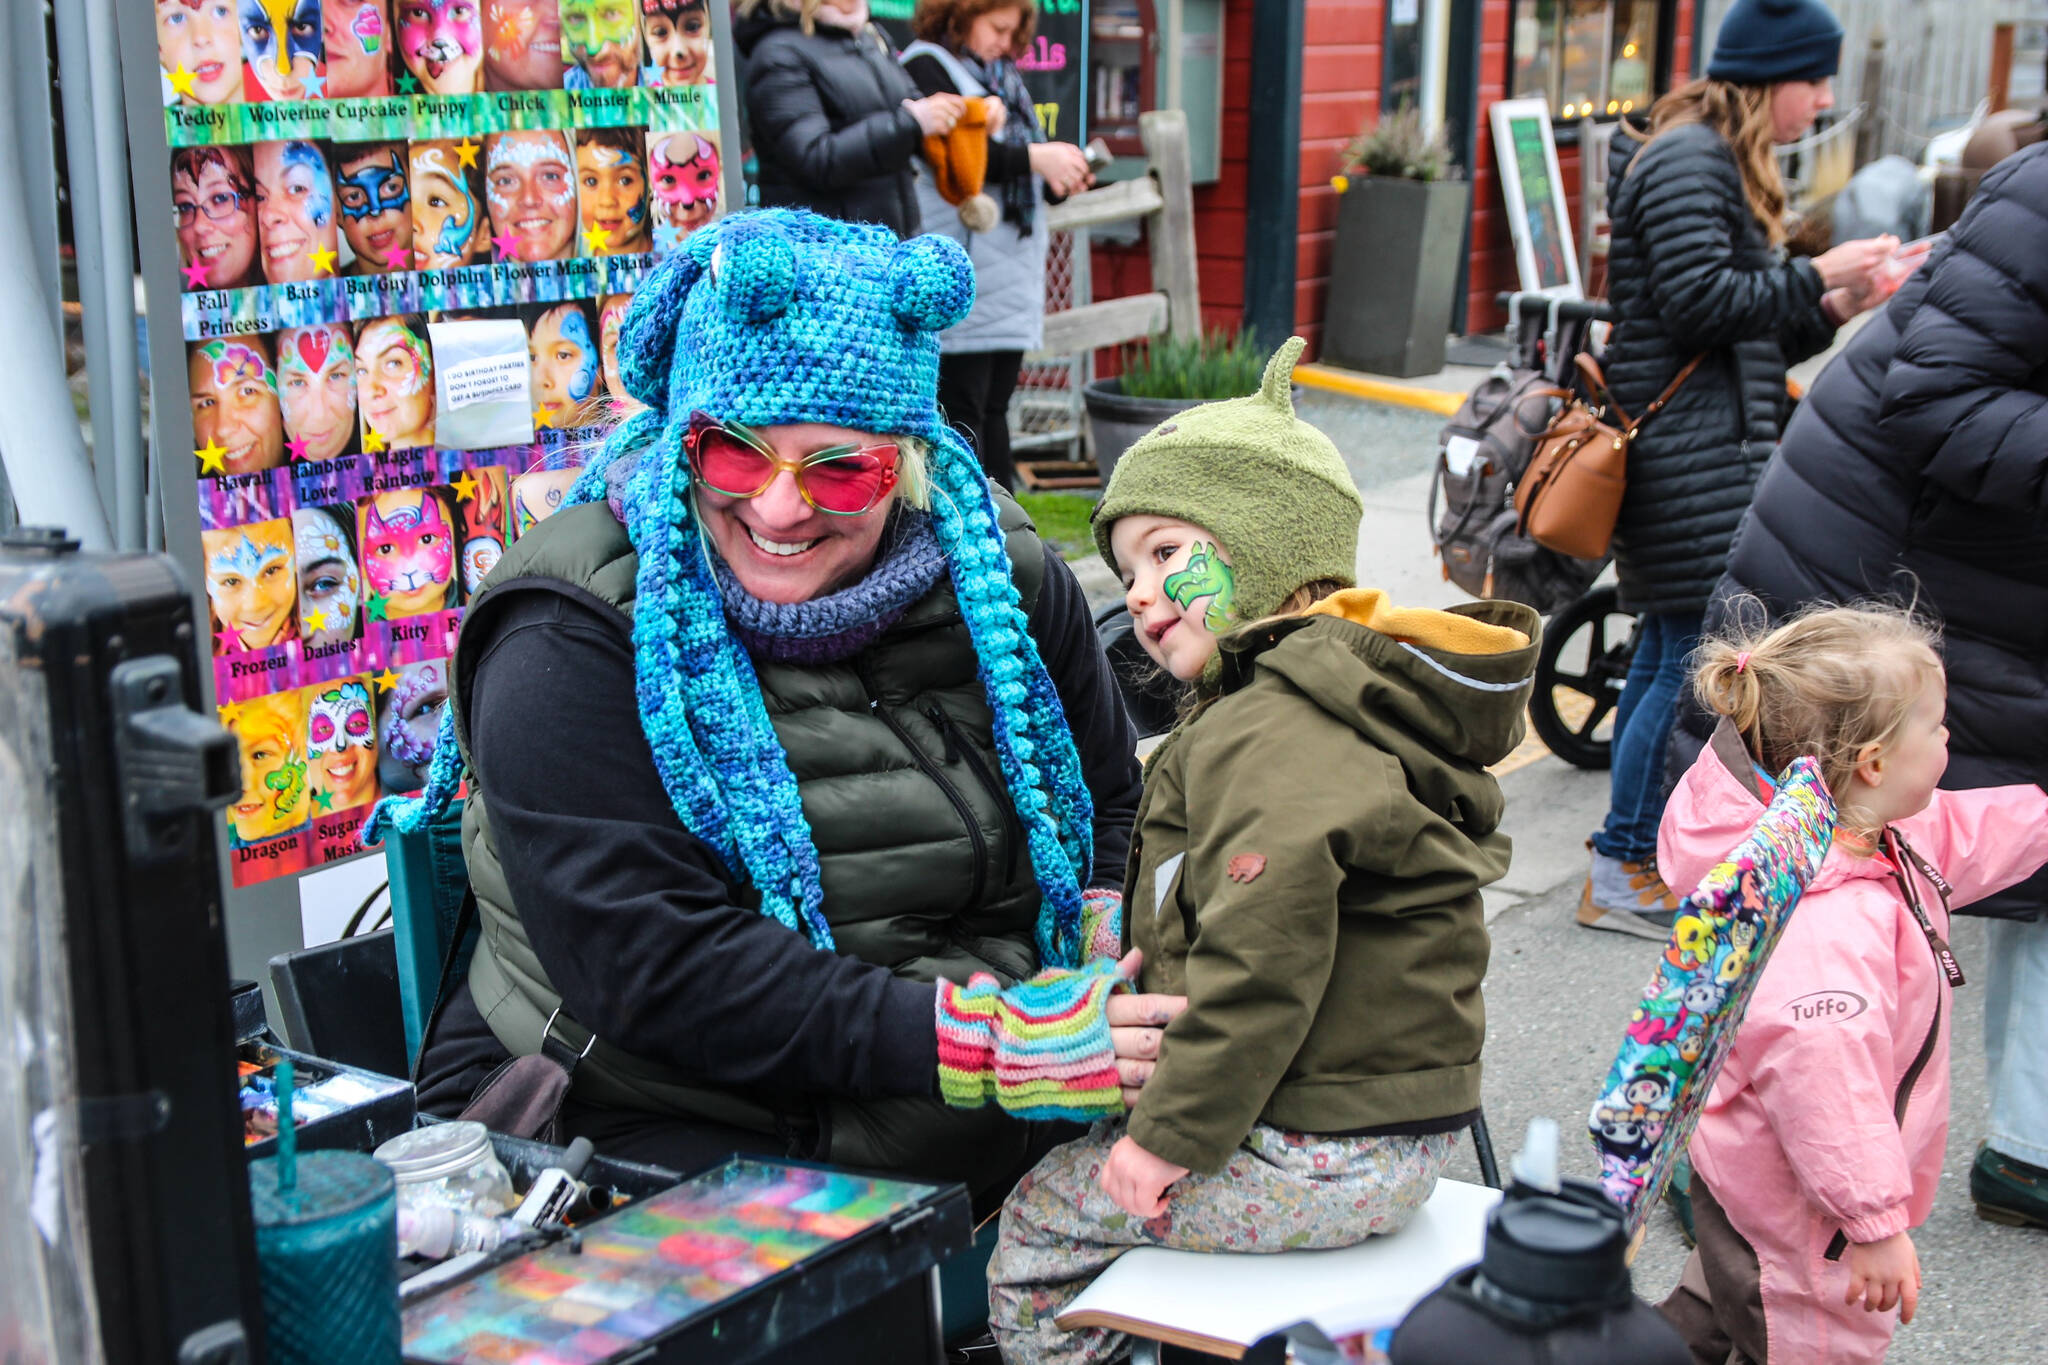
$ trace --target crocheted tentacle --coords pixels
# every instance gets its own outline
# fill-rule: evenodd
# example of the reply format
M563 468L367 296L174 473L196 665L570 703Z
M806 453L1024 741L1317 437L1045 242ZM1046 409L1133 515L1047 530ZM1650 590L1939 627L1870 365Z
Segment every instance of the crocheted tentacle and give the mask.
M931 432L935 525L948 557L957 596L977 654L981 680L992 710L996 743L1006 781L1029 848L1043 899L1035 935L1044 966L1077 966L1083 956L1081 887L1090 875L1093 811L1077 753L1056 693L1032 639L1015 588L988 484L977 462L949 428Z
M455 734L454 702L452 698L444 706L438 725L434 749L421 791L414 797L389 796L377 801L358 837L365 848L381 844L387 825L409 835L429 825L448 808L463 780L464 768Z

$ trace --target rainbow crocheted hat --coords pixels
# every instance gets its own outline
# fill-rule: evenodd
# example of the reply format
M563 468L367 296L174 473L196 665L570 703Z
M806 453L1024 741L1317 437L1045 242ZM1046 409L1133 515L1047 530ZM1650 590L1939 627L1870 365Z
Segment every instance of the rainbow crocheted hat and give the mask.
M1073 966L1081 960L1081 888L1089 878L1093 812L1071 733L1016 594L990 488L976 458L941 417L936 404L938 333L965 317L975 297L972 268L958 245L930 235L899 243L887 229L842 223L800 211L770 210L735 215L694 233L639 289L620 332L619 363L624 386L647 407L620 426L566 501L604 499L613 467L628 461L620 513L639 556L634 636L640 717L665 787L681 821L759 893L763 912L830 949L816 851L788 762L769 720L752 663L729 629L692 504L684 437L695 410L750 426L812 422L920 439L927 445L933 522L980 664L1005 781L1026 836L1042 899L1037 935L1043 965ZM372 843L386 820L403 831L419 828L451 799L461 777L450 707L425 787L417 801L381 803L364 832Z

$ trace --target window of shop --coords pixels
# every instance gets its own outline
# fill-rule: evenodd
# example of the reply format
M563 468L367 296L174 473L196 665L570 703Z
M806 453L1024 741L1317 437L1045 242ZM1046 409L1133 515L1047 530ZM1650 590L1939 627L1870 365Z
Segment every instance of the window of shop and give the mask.
M1515 98L1545 97L1557 118L1613 117L1647 110L1664 87L1668 61L1668 39L1674 20L1672 0L1514 0L1514 18L1511 30L1509 96Z

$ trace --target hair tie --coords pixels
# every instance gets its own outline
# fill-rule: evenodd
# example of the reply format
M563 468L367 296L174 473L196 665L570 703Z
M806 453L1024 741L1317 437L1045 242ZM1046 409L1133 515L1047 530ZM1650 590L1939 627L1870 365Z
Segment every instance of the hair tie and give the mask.
M1750 651L1740 651L1736 658L1735 672L1739 675L1745 671L1751 656Z

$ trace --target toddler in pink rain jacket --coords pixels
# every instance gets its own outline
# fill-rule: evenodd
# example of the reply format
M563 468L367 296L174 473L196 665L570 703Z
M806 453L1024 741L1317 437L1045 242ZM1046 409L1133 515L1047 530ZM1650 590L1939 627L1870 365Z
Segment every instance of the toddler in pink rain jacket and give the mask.
M1790 919L1760 979L1690 1145L1698 1246L1663 1311L1681 1328L1697 1360L1799 1364L1882 1360L1897 1324L1912 1321L1921 1275L1909 1232L1929 1216L1949 1128L1951 994L1963 977L1947 947L1950 911L2020 880L2048 861L2048 795L2033 785L1951 792L1935 789L1946 763L1945 686L1933 635L1902 612L1838 607L1805 615L1747 643L1709 642L1699 653L1697 692L1723 718L1715 737L1675 790L1660 825L1659 864L1675 886L1691 886L1749 832L1771 797L1770 776L1804 753L1817 757L1843 814L1834 845Z

